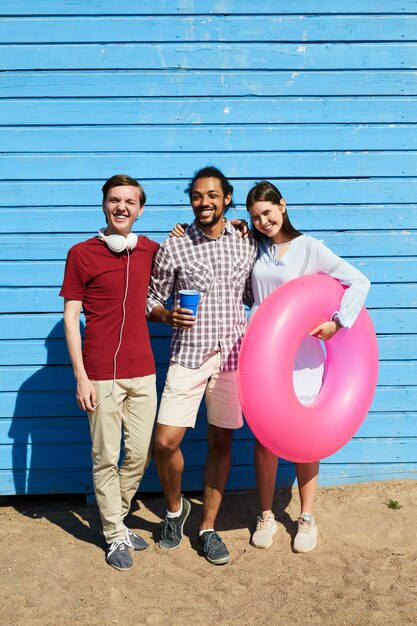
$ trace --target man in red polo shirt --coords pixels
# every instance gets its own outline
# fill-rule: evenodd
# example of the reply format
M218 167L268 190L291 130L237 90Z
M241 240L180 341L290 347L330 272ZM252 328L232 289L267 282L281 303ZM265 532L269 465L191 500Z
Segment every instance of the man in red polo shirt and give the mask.
M97 236L75 245L68 253L63 284L59 294L65 298L64 321L67 345L76 380L78 406L88 413L92 443L93 478L96 498L103 526L103 534L108 545L106 559L109 564L119 570L129 569L133 563L130 550L142 550L148 547L147 543L125 526L124 521L150 458L150 444L155 419L156 403L155 367L145 315L145 305L153 258L159 245L144 236L137 236L131 232L134 222L143 213L146 197L144 191L136 180L124 175L116 175L107 180L102 189L103 197L102 205L107 225ZM83 347L80 332L80 315L82 308L86 317L85 337ZM122 432L124 441L124 457L122 465L118 468Z

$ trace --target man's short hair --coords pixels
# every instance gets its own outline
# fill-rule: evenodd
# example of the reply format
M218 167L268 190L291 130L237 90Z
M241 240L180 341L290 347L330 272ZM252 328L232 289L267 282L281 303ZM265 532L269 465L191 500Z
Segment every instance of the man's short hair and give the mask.
M194 183L199 179L204 178L214 178L218 179L221 185L224 196L230 194L232 197L233 191L233 187L229 181L221 171L217 168L213 166L206 166L196 172L185 190L191 200L191 196ZM232 199L226 208L229 208L235 206Z
M127 175L120 174L113 176L106 181L102 188L103 196L103 205L107 198L108 193L111 188L119 186L133 186L139 188L139 195L141 207L145 204L146 200L146 195L142 187L137 180Z

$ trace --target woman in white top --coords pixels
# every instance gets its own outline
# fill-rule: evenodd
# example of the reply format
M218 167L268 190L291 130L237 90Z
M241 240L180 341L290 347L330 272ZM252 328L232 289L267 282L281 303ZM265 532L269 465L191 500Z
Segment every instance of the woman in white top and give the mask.
M326 361L324 352L318 339L328 340L342 327L351 328L364 303L370 284L364 275L326 247L323 242L302 234L293 227L289 219L285 201L276 187L268 181L260 181L249 191L246 203L253 226L253 234L258 242L258 257L252 273L252 284L254 299L250 317L269 294L285 282L306 274L322 273L333 277L346 287L338 309L332 316L331 320L325 320L306 337L301 344L296 357L293 378L296 395L302 404L309 404L316 398L321 388ZM257 519L257 526L251 543L257 548L269 548L278 527L272 509L278 458L257 441L255 445L255 466L261 512ZM312 512L320 461L311 463L296 463L296 470L301 509L298 521L298 530L292 547L297 552L307 552L315 548L317 539L317 529Z

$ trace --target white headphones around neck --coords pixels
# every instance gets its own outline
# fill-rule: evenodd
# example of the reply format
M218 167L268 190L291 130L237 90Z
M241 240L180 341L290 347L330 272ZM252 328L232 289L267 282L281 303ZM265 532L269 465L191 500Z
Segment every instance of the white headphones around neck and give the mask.
M124 252L122 251L126 250L131 251L136 247L138 240L137 235L133 233L129 233L126 238L125 236L116 234L106 235L104 233L105 228L101 228L98 233L98 238L104 241L107 245L110 250L116 253Z

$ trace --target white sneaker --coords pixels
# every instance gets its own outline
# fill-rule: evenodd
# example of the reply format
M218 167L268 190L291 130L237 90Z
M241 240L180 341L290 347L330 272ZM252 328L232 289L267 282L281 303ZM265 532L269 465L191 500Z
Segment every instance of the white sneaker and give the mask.
M256 530L253 535L251 542L254 547L262 549L267 549L272 545L273 541L273 537L278 529L277 523L273 513L269 513L267 514L259 515L257 519L257 523Z
M311 514L304 513L303 515L299 517L297 521L298 527L297 533L294 539L293 546L293 550L298 553L303 553L311 551L316 547L318 530L314 518Z

